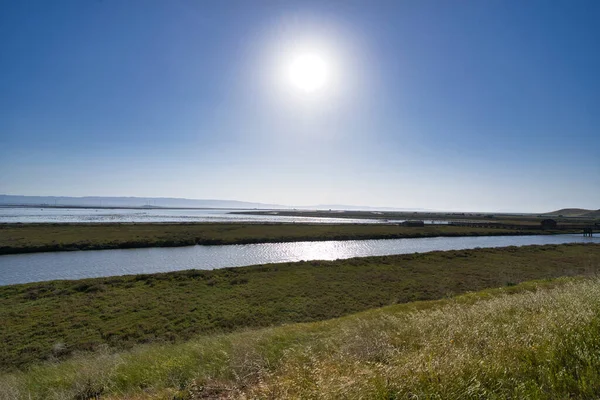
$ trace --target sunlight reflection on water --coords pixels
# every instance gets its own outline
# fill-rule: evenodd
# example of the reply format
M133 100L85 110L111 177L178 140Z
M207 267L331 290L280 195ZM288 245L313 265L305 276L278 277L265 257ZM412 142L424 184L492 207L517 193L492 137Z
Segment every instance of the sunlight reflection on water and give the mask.
M180 222L256 222L291 223L373 223L388 222L382 220L372 219L330 218L271 215L256 215L234 214L230 212L241 210L213 209L153 209L149 210L133 209L80 209L58 208L20 208L0 207L0 223L125 223Z
M305 260L332 260L356 257L413 253L440 250L463 249L481 247L500 247L513 245L552 244L575 242L591 242L600 243L600 237L585 238L580 235L537 235L527 236L443 237L412 239L366 240L278 243L219 246L195 246L171 248L160 248L42 253L0 256L0 285L59 279L77 279L90 277L163 272L188 269L208 269Z

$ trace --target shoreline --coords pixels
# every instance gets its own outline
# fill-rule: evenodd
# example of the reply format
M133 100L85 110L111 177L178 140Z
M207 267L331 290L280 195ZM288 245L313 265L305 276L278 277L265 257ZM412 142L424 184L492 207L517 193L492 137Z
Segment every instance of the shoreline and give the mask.
M427 225L423 227L408 227L386 224L317 224L255 223L109 223L87 224L80 223L38 224L16 223L14 224L0 224L0 255L23 254L46 252L127 249L159 247L179 247L199 245L243 245L247 244L360 240L402 239L441 237L512 236L546 235L576 233L571 230L545 230L490 228L441 225Z

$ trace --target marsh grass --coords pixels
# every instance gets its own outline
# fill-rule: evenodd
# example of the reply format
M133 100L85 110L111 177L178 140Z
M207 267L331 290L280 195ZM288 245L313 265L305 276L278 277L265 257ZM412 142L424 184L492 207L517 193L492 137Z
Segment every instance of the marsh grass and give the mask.
M109 351L77 356L64 362L39 364L27 370L0 376L0 399L80 399L84 398L133 399L249 398L376 399L414 398L425 399L594 398L600 389L600 280L596 278L561 278L472 293L448 299L390 306L332 320L195 338L187 343L171 345L141 345L128 352L113 353Z
M202 223L188 223L82 224L0 224L0 254L8 254L51 251L90 250L128 248L188 246L199 244L214 245L306 241L376 239L410 238L444 236L520 235L533 233L528 230L450 226L428 226L416 228L382 224L286 224ZM539 234L551 232L535 231Z
M325 320L377 307L414 301L449 298L462 293L503 286L509 289L522 281L573 275L594 275L600 268L600 245L572 244L451 251L405 255L277 264L206 271L191 270L170 273L35 283L0 287L0 369L7 370L21 369L43 360L64 360L78 353L106 348L112 351L120 351L144 343L178 343L203 334L213 334L292 323ZM241 371L237 374L242 377L250 373ZM373 348L363 350L377 354Z

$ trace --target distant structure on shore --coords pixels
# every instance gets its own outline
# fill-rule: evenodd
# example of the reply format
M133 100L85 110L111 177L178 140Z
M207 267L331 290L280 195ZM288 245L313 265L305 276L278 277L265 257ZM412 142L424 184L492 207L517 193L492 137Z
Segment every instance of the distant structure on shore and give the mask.
M541 221L541 225L542 229L556 229L557 225L557 224L556 220L552 219L545 219Z
M412 227L424 227L425 225L424 221L418 220L407 220L402 223L403 226Z

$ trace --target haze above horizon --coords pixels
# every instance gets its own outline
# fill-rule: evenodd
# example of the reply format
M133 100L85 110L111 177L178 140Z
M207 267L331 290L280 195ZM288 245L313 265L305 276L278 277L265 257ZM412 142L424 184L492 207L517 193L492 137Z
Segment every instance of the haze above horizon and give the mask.
M46 1L36 0L3 3L0 19L0 193L39 196L119 196L226 199L285 205L345 204L412 209L540 212L575 207L597 210L600 206L600 51L600 3L593 1L417 1L227 1Z

